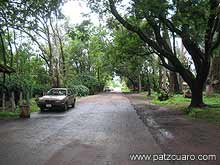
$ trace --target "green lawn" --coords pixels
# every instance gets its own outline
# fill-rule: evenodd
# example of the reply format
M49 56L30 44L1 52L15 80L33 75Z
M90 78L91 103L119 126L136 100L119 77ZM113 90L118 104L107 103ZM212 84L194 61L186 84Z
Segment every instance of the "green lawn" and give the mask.
M169 108L174 109L185 110L189 112L188 115L189 117L197 119L201 119L206 120L212 122L216 122L220 123L220 95L218 94L216 94L212 96L204 96L204 101L208 106L204 108L193 108L189 110L188 107L190 103L190 99L186 98L185 98L181 95L175 95L169 99L165 101L159 101L157 98L157 94L154 93L152 97L152 103L158 105L169 107Z
M190 104L190 100L191 99L185 98L181 95L174 95L174 96L169 98L169 99L165 101L161 101L156 98L158 97L157 94L154 93L153 96L152 103L158 105L164 106L168 106L168 107L176 109L179 108L181 109L188 106Z
M0 112L0 118L18 118L20 113L20 109L18 107L15 112L7 112L9 111ZM35 98L32 98L30 101L30 113L33 112L38 112L39 110L39 109L35 101Z
M17 111L15 112L0 112L0 118L15 118L19 117L19 112Z

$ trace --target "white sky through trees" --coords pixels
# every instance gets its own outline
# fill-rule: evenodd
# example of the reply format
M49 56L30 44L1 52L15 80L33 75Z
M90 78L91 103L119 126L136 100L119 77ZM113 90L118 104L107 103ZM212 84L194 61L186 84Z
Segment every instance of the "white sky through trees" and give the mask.
M86 1L80 0L67 0L62 7L62 13L68 18L69 18L70 23L74 24L78 24L82 22L84 20L90 18L92 22L96 25L99 25L99 18L98 14L92 13L91 9L87 6ZM126 8L131 5L129 5L130 0L122 0L121 5L119 8L120 13L126 13ZM83 14L88 14L89 18L83 17Z
M62 13L68 18L69 18L70 23L75 24L80 24L83 20L88 19L90 18L93 23L97 25L99 24L98 14L91 13L91 11L89 7L88 8L85 1L70 1L72 0L65 2L63 6L62 7ZM89 17L83 17L84 14L88 14Z
M67 0L62 7L62 13L68 18L70 23L73 24L79 24L84 20L92 19L91 20L91 21L94 25L99 26L100 24L99 18L98 14L92 13L91 9L87 6L86 1L80 0ZM130 6L130 0L123 0L121 4L117 9L118 9L119 13L127 13L126 9ZM177 37L176 40L177 45L175 46L179 47L180 50L181 48L182 42L180 38ZM191 59L188 53L186 53L187 58ZM194 70L194 66L192 64L191 66L192 70ZM83 17L86 13L89 16L87 17ZM184 51L186 51L185 48Z

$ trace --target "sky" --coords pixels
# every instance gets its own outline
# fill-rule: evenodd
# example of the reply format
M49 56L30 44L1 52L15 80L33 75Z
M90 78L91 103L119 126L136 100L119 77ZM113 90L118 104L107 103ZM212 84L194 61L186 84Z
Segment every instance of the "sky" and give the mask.
M87 6L85 1L75 0L67 0L62 7L62 12L65 16L69 18L69 22L72 24L79 24L84 20L87 18L83 18L83 14L89 14L91 21L92 23L93 21L94 25L98 25L97 26L101 23L99 23L99 18L98 14L92 13L90 8L88 7ZM125 10L129 5L129 1L131 0L123 0L122 3L122 7L123 5ZM179 46L181 45L181 41L180 38L176 38L176 42L179 43L175 46ZM118 9L120 13L125 13L125 11L124 11L119 8Z
M83 13L85 14L89 14L92 22L96 25L100 24L99 23L98 15L94 13L91 13L91 10L87 7L85 2L83 1L77 1L69 0L71 1L67 1L62 7L62 13L67 17L68 17L71 24L77 24L81 23L83 19L85 19L87 18L83 18Z
M82 22L83 19L87 19L85 18L83 18L82 14L89 14L90 17L92 22L96 25L100 25L99 18L98 14L92 13L90 8L88 7L87 6L85 1L81 0L66 0L66 1L62 7L62 12L65 16L69 18L70 23L74 24L78 24ZM123 8L118 8L118 10L120 13L124 13L126 12L125 10L129 5L130 0L122 0L121 5L122 3Z

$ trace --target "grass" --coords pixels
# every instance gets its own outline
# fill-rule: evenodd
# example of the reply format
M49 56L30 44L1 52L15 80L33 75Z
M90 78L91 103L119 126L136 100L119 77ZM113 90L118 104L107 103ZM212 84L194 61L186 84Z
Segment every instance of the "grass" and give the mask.
M186 107L190 104L190 100L189 98L185 98L181 95L175 95L169 98L168 100L164 101L160 101L157 99L157 95L155 93L152 100L153 105L154 104L168 107L172 109L182 109Z
M181 95L175 95L169 99L165 101L159 101L157 98L158 95L154 93L152 97L152 103L158 105L164 106L172 109L185 110L189 112L188 115L191 118L196 119L200 119L205 120L211 122L215 122L220 123L220 96L219 94L215 94L211 96L204 96L204 102L209 106L202 108L194 108L188 109L191 99L185 98Z
M15 111L16 112L0 112L0 118L15 118L19 117L19 112Z
M200 119L205 120L210 122L219 123L220 123L220 107L218 108L213 108L207 107L202 109L200 108L195 108L191 109L190 114L189 112L188 116L195 119Z
M6 110L7 111L1 112L0 113L0 118L18 118L20 113L20 108L16 108L15 112L11 112ZM35 101L35 98L32 98L30 101L30 113L33 112L37 112L39 111L39 107L37 105Z

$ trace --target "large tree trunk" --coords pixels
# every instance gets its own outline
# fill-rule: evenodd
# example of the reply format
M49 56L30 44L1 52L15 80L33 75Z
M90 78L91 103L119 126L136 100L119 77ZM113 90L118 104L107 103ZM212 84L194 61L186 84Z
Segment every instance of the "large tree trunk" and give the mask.
M172 71L169 71L169 76L168 74L169 82L169 93L173 94L178 93L179 93L179 85L177 77L177 73ZM166 39L167 43L170 48L171 49L172 49L171 38L171 36L169 36L168 30L165 28L164 34L163 34ZM175 57L176 55L176 50L175 41L175 37L173 34L173 50ZM169 60L168 63L169 65L173 65L172 64Z
M203 86L202 82L195 81L198 83L193 83L193 86L191 88L192 96L191 100L190 107L203 107L205 105L203 101Z
M179 84L179 89L180 93L183 93L183 82L184 82L181 76L179 74L177 75L178 77L177 76Z
M169 81L170 79L169 84L169 92L175 94L180 93L179 82L178 81L177 74L174 72L170 71L169 74Z
M28 106L30 106L30 93L27 89L26 97L26 101Z
M19 106L21 104L23 99L23 95L22 91L20 91L19 96Z
M217 56L215 57L213 57L210 71L209 82L207 84L207 91L206 91L208 95L210 95L214 93L220 93L220 55L219 57Z
M196 79L193 80L191 84L188 84L190 87L192 94L191 102L190 107L204 107L205 105L203 101L203 92L207 78L209 73L210 65L209 61L206 63L204 63L204 66L200 68L200 72L198 73L201 73L197 75Z
M6 96L4 92L3 91L2 100L2 111L5 111L6 107Z
M190 87L192 92L192 96L191 107L200 107L204 105L203 100L203 93L202 95L204 85L207 79L208 74L210 66L210 59L214 50L219 46L218 36L214 35L218 33L218 28L215 28L219 21L219 13L215 11L217 11L220 4L218 0L209 1L208 5L206 6L210 8L209 17L208 15L207 27L204 40L205 45L204 47L205 52L199 47L199 43L195 42L188 27L189 26L185 26L179 31L178 27L174 26L173 22L165 17L161 16L158 17L160 23L156 23L147 18L149 25L154 32L155 37L156 41L153 41L151 37L146 34L141 28L130 23L119 14L116 8L114 0L109 0L110 8L111 12L115 17L123 26L129 30L138 34L141 39L149 45L149 46L157 51L160 58L163 66L172 71L178 72L183 78ZM168 37L160 35L162 31L161 28L161 23L168 27L170 31L177 34L182 40L184 46L192 58L195 67L196 73L196 79L194 73L190 69L185 67L184 65L177 57L166 42L164 42ZM171 62L172 65L169 65L166 61L166 59Z
M97 70L97 78L99 82L100 80L100 67L98 67Z
M158 80L154 77L156 76L153 76L152 79L152 87L151 87L154 91L158 91ZM152 75L154 75L156 74L155 69L153 66ZM149 76L148 75L148 77L149 77Z
M141 79L141 75L139 73L138 78L138 85L139 93L141 93L142 89Z
M53 81L54 79L53 83L53 87L58 88L61 86L60 71L59 73L60 68L59 70L58 60L56 60L55 65L56 66L54 72L53 78L54 77Z
M16 110L15 97L14 92L11 92L11 110L14 112Z
M147 86L148 96L152 95L151 94L151 84L149 76L149 71L147 69Z
M158 87L159 85L159 90L162 89L163 84L162 86L163 76L163 72L161 66L159 66L159 79L158 84L159 82Z

